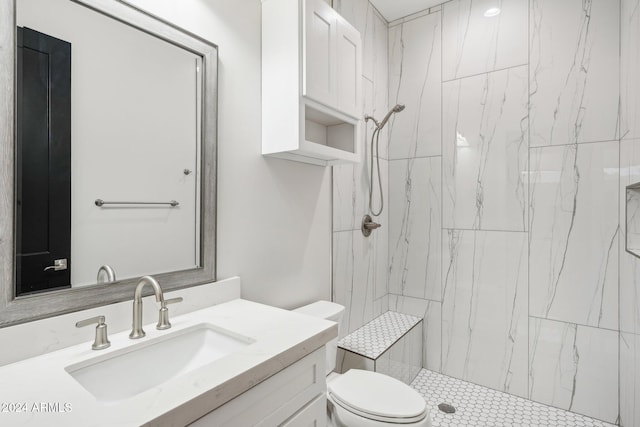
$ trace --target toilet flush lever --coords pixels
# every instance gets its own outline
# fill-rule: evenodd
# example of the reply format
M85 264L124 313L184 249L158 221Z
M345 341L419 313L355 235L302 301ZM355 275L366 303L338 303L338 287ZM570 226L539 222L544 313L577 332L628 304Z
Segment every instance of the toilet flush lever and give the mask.
M92 318L91 318L77 322L76 325L77 328L88 326L97 323L95 337L92 347L93 350L99 350L104 349L110 347L111 343L108 339L107 332L107 326L105 322L105 316L97 316Z

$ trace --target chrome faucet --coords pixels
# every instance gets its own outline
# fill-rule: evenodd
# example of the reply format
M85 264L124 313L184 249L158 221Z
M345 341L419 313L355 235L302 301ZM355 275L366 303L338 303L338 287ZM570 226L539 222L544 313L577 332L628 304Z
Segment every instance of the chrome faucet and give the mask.
M142 327L142 291L145 285L148 284L152 286L154 290L156 301L162 303L163 307L165 306L165 302L163 292L157 281L152 276L143 276L138 282L135 291L133 303L133 319L132 330L129 336L132 339L136 339L144 337L145 333Z

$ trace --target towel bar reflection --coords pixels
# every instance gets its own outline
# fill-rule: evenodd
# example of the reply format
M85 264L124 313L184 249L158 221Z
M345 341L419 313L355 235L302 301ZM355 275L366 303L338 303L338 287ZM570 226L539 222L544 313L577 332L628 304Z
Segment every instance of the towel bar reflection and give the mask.
M95 206L101 207L108 204L111 205L170 205L171 207L175 207L179 205L179 202L172 200L168 202L140 202L118 201L105 201L101 199L95 199Z

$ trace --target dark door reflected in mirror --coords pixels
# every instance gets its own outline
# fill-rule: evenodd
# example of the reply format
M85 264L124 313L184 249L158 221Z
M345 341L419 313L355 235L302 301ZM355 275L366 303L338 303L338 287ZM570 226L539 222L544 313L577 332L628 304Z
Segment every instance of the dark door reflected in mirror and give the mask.
M41 291L70 287L71 247L71 44L67 42L25 27L17 27L17 98L16 161L16 292L18 296Z

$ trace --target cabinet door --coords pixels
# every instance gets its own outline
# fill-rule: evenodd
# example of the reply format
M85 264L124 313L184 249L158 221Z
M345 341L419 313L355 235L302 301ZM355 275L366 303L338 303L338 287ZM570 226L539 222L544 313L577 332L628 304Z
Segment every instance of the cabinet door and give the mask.
M305 14L304 30L305 44L304 49L303 94L309 98L331 107L336 107L336 43L336 29L337 21L335 11L323 0L304 0Z
M337 108L341 111L354 117L360 120L362 113L361 96L362 52L361 38L359 32L349 24L339 19L337 27L337 56L336 60L337 66Z

